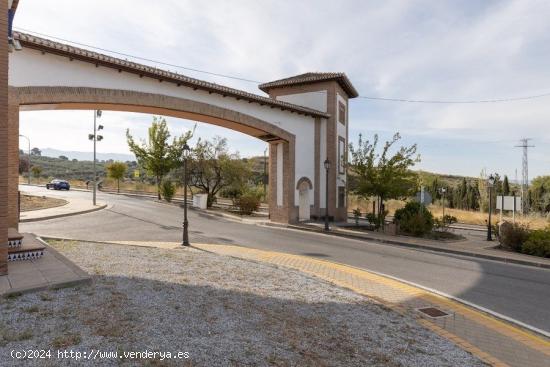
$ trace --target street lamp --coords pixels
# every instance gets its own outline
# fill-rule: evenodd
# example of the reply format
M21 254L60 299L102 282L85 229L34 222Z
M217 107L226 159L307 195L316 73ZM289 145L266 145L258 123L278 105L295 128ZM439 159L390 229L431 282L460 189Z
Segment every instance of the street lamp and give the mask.
M443 214L443 219L445 216L445 198L446 188L440 188L440 193L442 194L442 198Z
M326 182L325 191L326 195L325 206L325 225L324 227L325 231L329 231L329 210L328 206L329 196L329 187L328 189L329 183L329 178L330 162L328 158L324 161L324 165L326 172Z
M27 139L28 143L28 185L32 184L31 183L31 155L30 140L27 136L19 134L19 137L23 137L23 138Z
M103 111L99 110L94 110L94 133L88 135L89 140L93 140L93 205L96 206L96 188L97 184L96 161L96 145L97 141L101 141L104 137L100 135L97 135L97 131L104 129L103 125L96 126L96 119L101 117Z
M491 222L492 202L492 190L495 182L495 178L492 174L488 177L487 182L488 189L489 195L489 203L488 214L489 212L488 218L487 237L487 241L492 241L492 229Z
M190 246L188 235L188 229L187 206L187 162L190 155L190 149L186 142L183 147L182 157L183 159L183 174L184 196L184 210L183 233L183 237L182 246Z

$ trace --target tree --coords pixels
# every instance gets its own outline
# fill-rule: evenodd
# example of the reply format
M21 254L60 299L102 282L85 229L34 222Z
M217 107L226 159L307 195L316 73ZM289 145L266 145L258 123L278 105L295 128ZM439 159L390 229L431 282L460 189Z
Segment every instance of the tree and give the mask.
M24 156L26 157L21 157L19 161L19 174L27 173L29 170L29 162L28 157Z
M381 154L377 152L378 135L375 135L372 144L369 140L363 141L361 134L356 148L350 143L351 161L350 170L355 173L358 178L357 186L354 192L359 196L365 198L375 196L379 198L378 225L382 224L383 216L383 204L386 199L399 199L407 197L413 194L418 185L418 175L410 169L421 159L417 153L417 144L407 147L401 146L392 156L390 151L394 145L400 140L401 136L397 132L391 140L386 142L382 150Z
M161 200L161 185L163 177L180 164L184 146L192 136L194 130L174 138L171 144L169 142L170 135L165 118L159 117L153 117L153 121L151 126L148 130L148 141L143 140L140 144L136 143L128 128L126 134L129 148L135 155L139 164L150 174L154 176L156 180L158 200Z
M39 148L35 147L31 149L31 155L40 156L41 156L41 150Z
M120 181L124 176L127 170L127 166L125 163L121 162L113 162L106 166L106 168L108 176L116 180L117 180L117 193L121 192L120 191Z
M68 161L69 159L67 156L61 155L57 158L61 159L59 160Z
M507 175L505 175L504 178L502 188L502 193L504 196L508 196L510 193L510 188L509 181Z
M31 169L32 173L35 178L39 178L41 173L42 173L42 168L39 166L32 166Z
M207 195L207 206L211 207L219 191L227 187L232 186L236 189L242 192L251 179L252 175L252 171L250 163L239 158L238 154L229 154L227 144L227 139L219 137L215 137L212 141L199 139L196 144L193 150L189 168L190 176L190 184L204 191Z

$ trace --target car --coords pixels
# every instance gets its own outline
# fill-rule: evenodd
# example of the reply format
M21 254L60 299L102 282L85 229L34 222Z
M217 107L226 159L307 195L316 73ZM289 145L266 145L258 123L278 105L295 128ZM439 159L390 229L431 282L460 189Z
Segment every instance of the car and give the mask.
M55 179L45 185L47 189L62 190L70 190L70 186L69 182L64 180Z

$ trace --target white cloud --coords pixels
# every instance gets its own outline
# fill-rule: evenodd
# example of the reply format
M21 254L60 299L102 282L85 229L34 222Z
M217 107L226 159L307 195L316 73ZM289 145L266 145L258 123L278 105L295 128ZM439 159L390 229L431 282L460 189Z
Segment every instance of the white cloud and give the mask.
M418 99L441 99L464 100L511 97L550 92L550 33L548 29L550 2L517 0L476 2L378 1L184 1L169 0L154 2L143 0L92 1L46 0L38 1L22 0L15 21L16 26L175 64L263 81L308 71L346 71L361 94ZM494 170L511 171L509 147L522 136L535 137L537 147L531 161L533 174L548 173L548 157L550 153L550 97L536 100L503 104L457 105L429 105L353 100L351 111L351 132L398 131L422 141L427 150L433 142L443 139L462 143L463 149L450 153L441 148L425 166L442 171L451 169L477 174L481 167L472 153L479 143L502 142L487 160ZM151 118L132 114L113 114L111 140L119 142L111 148L123 150L123 140L114 136L129 126L139 126L142 134ZM236 134L229 134L234 146L245 154L261 154L264 144ZM254 84L178 70L185 74L260 93ZM40 121L56 116L56 122L72 128L71 120L81 115L51 115L29 115ZM35 128L53 144L65 144L35 123ZM219 128L199 125L204 134L227 133ZM453 167L439 162L447 153ZM172 119L175 129L188 124ZM77 134L86 136L82 128ZM514 152L518 162L520 152Z

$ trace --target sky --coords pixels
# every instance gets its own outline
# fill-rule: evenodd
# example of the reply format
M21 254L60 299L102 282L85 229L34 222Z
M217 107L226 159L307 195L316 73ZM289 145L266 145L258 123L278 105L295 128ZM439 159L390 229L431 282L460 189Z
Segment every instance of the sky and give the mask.
M15 20L16 29L37 32L73 41L185 67L264 82L310 71L344 71L362 96L420 100L455 101L485 100L550 94L550 33L548 29L550 2L542 0L462 1L261 1L119 0L115 1L21 0ZM532 138L533 148L529 150L529 177L550 174L550 96L514 102L465 104L394 102L357 98L350 101L350 142L356 141L359 134L369 138L378 133L383 141L400 131L403 145L418 144L421 161L417 168L442 173L479 176L481 169L515 178L515 171L521 177L521 149L515 147L521 138ZM82 151L92 150L87 138L92 122L92 111L21 112L21 133L30 136L33 146ZM124 134L127 128L137 137L144 137L152 119L149 115L105 111L101 120L105 128L99 149L104 152L129 153ZM232 131L198 122L195 136L205 137L226 136L232 149L243 156L262 155L266 143ZM161 68L260 94L257 84L156 64ZM178 135L193 127L195 122L167 117L172 134Z

